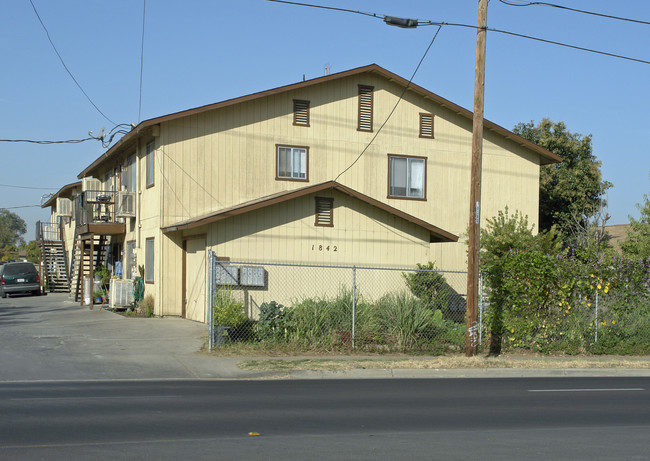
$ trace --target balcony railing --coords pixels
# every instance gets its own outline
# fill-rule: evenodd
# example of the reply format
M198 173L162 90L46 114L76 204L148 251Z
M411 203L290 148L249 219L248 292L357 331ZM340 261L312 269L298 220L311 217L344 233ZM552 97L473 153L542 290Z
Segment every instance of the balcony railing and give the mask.
M124 222L122 218L135 216L135 193L123 191L118 192L93 190L86 190L78 195L75 199L75 204L74 209L76 225L81 226L89 224L104 223L111 223Z
M58 241L62 240L61 227L59 223L51 222L42 222L38 221L36 224L36 241Z

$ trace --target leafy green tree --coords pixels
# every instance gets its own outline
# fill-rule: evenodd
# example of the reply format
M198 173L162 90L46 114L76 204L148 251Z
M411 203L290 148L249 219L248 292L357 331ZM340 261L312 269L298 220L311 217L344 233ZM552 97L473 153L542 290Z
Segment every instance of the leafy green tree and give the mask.
M505 332L504 314L511 304L512 282L512 276L518 277L518 274L512 274L511 258L519 252L533 252L540 255L557 254L563 245L553 226L548 232L535 235L533 231L533 226L529 226L528 218L517 211L513 216L509 214L508 207L504 211L500 211L496 217L487 220L487 226L481 230L481 238L480 269L485 275L489 289L490 313L488 321L488 327L490 332L489 349L489 355L500 355L503 336Z
M542 166L540 173L540 204L539 231L549 230L554 224L561 233L568 233L570 227L574 224L575 216L584 221L594 214L602 205L604 194L613 184L602 180L600 168L601 164L593 153L592 140L591 135L586 136L568 131L564 122L554 122L546 118L536 125L532 122L517 124L513 131L528 140L560 156L563 162Z
M27 260L37 265L40 261L40 248L38 242L34 240L32 240L25 245L24 248L27 256Z
M4 209L0 209L0 247L15 247L24 244L24 241L21 236L26 233L26 226L25 221L16 214Z
M623 251L625 256L631 259L650 259L650 195L644 194L644 205L636 204L641 214L639 220L629 217L630 221L630 230L626 238L621 245Z

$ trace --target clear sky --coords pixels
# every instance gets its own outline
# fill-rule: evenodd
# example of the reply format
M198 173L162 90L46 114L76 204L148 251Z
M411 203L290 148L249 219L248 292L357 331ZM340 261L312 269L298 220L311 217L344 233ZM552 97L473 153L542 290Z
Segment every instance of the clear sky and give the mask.
M332 73L375 63L405 78L410 78L436 31L436 27L402 29L385 25L381 20L362 15L274 3L262 0L146 0L141 111L139 107L143 0L32 0L63 60L82 88L110 122L94 108L66 71L49 42L29 0L4 0L0 12L0 139L63 140L84 138L120 123L133 123L174 112L281 86L324 75L327 65ZM511 130L518 122L540 121L543 117L565 122L571 132L593 135L594 153L602 163L602 174L614 187L608 192L610 224L628 223L628 215L639 217L635 206L650 189L650 65L490 32L487 37L485 118ZM37 207L42 196L76 180L76 175L105 151L98 141L76 144L45 145L0 142L0 206L19 214L29 224L25 240L34 239L34 222L48 219L48 212ZM543 6L513 7L491 0L488 9L488 27L509 31L650 61L650 25L606 19ZM444 25L413 82L472 111L476 30ZM305 0L310 3L375 13L476 26L478 0ZM557 0L553 3L606 14L650 21L649 0Z

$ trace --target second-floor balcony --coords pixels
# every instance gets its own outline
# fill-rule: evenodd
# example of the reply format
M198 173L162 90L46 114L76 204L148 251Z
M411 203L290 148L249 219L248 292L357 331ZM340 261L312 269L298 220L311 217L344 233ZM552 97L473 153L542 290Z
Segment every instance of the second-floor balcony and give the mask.
M135 193L126 191L110 191L86 190L79 194L75 199L74 209L76 225L78 229L78 233L83 234L89 232L108 235L125 233L125 222L127 218L135 217Z

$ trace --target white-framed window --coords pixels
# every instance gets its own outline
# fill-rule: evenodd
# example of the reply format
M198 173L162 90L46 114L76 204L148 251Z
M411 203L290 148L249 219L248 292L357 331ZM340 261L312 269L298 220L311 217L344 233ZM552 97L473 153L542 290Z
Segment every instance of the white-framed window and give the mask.
M281 180L285 180L308 181L308 147L286 146L276 145L276 179Z
M146 144L146 152L145 156L146 162L146 187L148 188L154 186L154 169L155 165L154 160L154 142L152 141Z
M127 191L132 192L136 191L137 183L136 156L135 154L131 154L126 160L125 165L122 170L122 185Z
M417 157L389 155L389 176L388 193L389 197L420 199L425 199L426 181L426 158L422 157Z
M147 238L145 241L145 268L144 279L145 283L154 283L154 238Z

